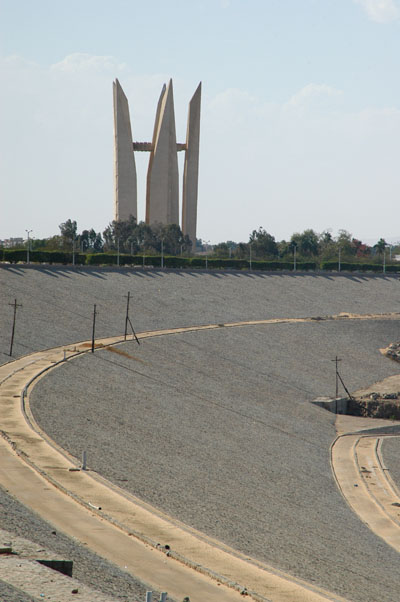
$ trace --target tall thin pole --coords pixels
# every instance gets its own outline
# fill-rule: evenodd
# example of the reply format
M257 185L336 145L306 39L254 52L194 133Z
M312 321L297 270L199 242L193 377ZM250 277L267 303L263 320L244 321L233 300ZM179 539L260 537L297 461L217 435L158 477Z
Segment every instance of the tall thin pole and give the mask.
M17 307L22 307L22 305L21 304L17 304L17 298L16 300L15 298L14 303L9 303L9 305L14 307L13 317L12 336L11 334L10 350L9 355L12 356L13 345L14 339L15 330L16 316Z
M386 271L386 248L384 248L383 261L383 272L385 275Z
M124 340L126 340L127 336L127 332L129 317L129 310L130 296L130 292L128 292L127 297L126 315L125 324Z
M75 235L73 235L72 240L72 261L73 267L75 264Z
M96 304L94 304L93 318L92 337L92 345L91 352L94 353L95 341L95 325L97 312L96 311Z
M25 230L27 233L27 264L31 263L30 262L30 238L29 236L32 231L32 229L30 230Z
M161 268L165 267L164 266L164 250L163 239L161 239Z
M120 264L120 242L118 237L117 242L117 266L121 265Z
M296 251L297 247L298 246L294 245L294 271L296 271Z
M338 262L338 272L342 271L341 270L341 249L339 246L338 255L339 253Z
M250 268L250 272L252 269L252 246L250 242L249 246L250 256L250 262L249 260Z
M334 360L330 360L335 362L335 372L336 380L335 395L335 399L338 398L339 394L338 390L339 384L339 377L338 366L338 362L343 361L337 357L339 356L336 356Z

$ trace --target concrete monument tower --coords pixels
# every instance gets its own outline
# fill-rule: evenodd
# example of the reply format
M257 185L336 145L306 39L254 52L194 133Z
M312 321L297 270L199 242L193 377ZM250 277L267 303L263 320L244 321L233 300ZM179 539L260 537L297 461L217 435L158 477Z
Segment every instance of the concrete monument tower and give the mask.
M167 87L163 86L157 109L147 179L146 214L146 223L179 224L179 179L174 107L172 79Z
M137 179L135 162L132 145L132 136L128 102L126 97L117 78L113 84L114 126L114 180L115 184L114 207L114 219L117 221L127 220L132 214L137 220Z
M198 181L199 151L200 129L201 88L201 83L200 83L189 104L185 158L183 180L182 215L182 224L181 228L184 235L188 235L194 247L196 243L197 211Z
M200 124L201 82L190 102L189 107L186 142L177 144L176 135L172 79L168 84L163 86L157 108L152 142L133 142L130 122L128 101L117 79L113 84L114 94L115 170L115 204L114 219L118 221L128 219L131 214L137 219L137 190L134 152L146 151L150 153L150 157L147 176L146 205L146 224L179 224L179 180L177 152L185 151L182 206L182 222L181 227L184 234L189 236L194 248L196 239Z

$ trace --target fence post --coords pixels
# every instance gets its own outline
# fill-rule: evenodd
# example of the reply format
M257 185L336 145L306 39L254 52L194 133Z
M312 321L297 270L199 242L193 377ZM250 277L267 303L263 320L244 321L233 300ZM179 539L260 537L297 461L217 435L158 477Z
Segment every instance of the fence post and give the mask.
M146 602L152 602L152 593L151 591L147 591L146 594Z
M167 594L166 592L163 592L161 593L160 602L166 602Z

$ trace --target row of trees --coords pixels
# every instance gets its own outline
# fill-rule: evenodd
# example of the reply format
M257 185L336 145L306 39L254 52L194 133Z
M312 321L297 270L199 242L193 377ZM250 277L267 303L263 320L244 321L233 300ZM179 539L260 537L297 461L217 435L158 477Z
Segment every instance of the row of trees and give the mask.
M160 254L162 249L165 254L176 255L190 253L192 244L188 236L183 234L179 226L175 224L166 225L156 224L151 226L143 222L137 223L135 218L131 216L127 221L112 221L105 229L102 234L92 229L78 233L77 221L69 219L59 225L60 234L46 239L32 239L32 250L56 250L71 251L73 247L76 252L120 252L134 255L145 251L149 254Z
M342 260L379 260L389 245L382 237L374 246L368 246L345 230L340 230L335 238L328 229L319 235L312 229L307 229L301 233L294 233L288 241L278 241L262 227L252 231L247 242L225 241L212 246L202 243L201 239L197 240L195 250L187 235L185 236L178 225L174 224L167 225L155 224L151 226L143 222L138 223L132 215L127 221L112 221L101 234L92 229L78 233L77 222L70 219L59 225L60 234L46 239L32 239L32 250L56 250L71 251L73 247L76 252L117 252L135 255L144 252L151 254L187 255L199 252L207 253L210 257L246 259L251 258L255 260L274 259L290 260L297 253L298 259L328 261L337 259L340 253ZM400 245L393 245L389 253L400 253Z
M288 242L284 240L277 242L273 236L260 227L258 230L254 230L250 235L248 243L236 243L232 241L223 242L214 246L213 251L214 255L221 258L226 257L247 258L251 255L253 259L275 259L279 258L287 260L297 253L298 258L315 259L326 261L337 259L339 252L343 259L380 258L389 246L382 237L374 246L369 246L354 238L345 230L340 230L337 237L333 237L330 231L325 231L321 234L317 234L314 230L308 229L301 233L294 233ZM400 245L391 246L390 253L400 253Z

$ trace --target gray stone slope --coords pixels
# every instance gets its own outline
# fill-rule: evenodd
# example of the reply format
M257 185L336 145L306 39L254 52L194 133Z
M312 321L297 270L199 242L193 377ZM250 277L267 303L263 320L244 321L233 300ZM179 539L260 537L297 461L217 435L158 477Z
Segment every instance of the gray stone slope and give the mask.
M381 357L377 349L398 338L397 322L336 322L229 329L149 340L139 347L130 343L123 346L137 361L104 351L69 363L42 380L34 394L34 408L40 422L58 441L79 457L85 446L91 466L162 509L256 557L357 600L394 600L399 590L398 556L364 527L346 506L333 483L329 463L329 446L334 437L333 416L307 403L313 396L334 393L333 358L338 353L343 359L340 369L350 390L392 374L395 365ZM279 317L323 316L342 312L376 313L400 311L399 278L378 276L185 271L135 271L127 269L74 269L67 267L0 266L0 363L8 360L14 297L23 305L17 312L14 357L44 348L91 338L93 303L98 307L96 334L101 337L123 332L127 291L131 293L131 318L137 331L178 326ZM27 510L24 536L36 528ZM95 564L88 565L87 574L96 577ZM8 504L8 518L18 503Z
M0 487L0 527L18 536L27 538L35 542L38 546L51 548L55 552L73 561L73 577L92 588L118 600L128 602L145 599L146 586L127 573L87 549L77 541L56 530L35 513L30 511ZM30 597L0 580L0 600L8 602L31 602Z
M267 274L259 272L187 271L176 271L113 269L7 266L1 265L0 273L0 362L8 362L13 309L9 304L16 298L19 304L15 334L14 357L45 348L91 338L93 305L97 305L96 333L100 337L111 336L123 331L125 321L126 293L131 292L131 318L135 328L141 330L239 320L284 317L316 316L344 312L387 312L400 311L400 282L397 276Z
M334 393L334 355L342 357L341 373L350 390L396 373L398 366L378 353L393 337L394 321L376 320L372 321L335 321L228 328L144 340L140 346L130 342L121 347L131 358L103 350L67 363L39 382L32 395L33 411L39 423L51 436L78 458L86 448L90 466L123 487L172 515L254 557L355 600L393 600L400 590L399 555L369 531L347 506L337 490L330 468L329 447L335 436L333 415L309 403L315 396Z
M15 588L1 580L0 581L0 598L1 602L36 602L35 599L16 588Z
M389 468L390 474L394 482L400 491L400 437L389 438L390 437L383 440L382 451L384 463L387 468Z

